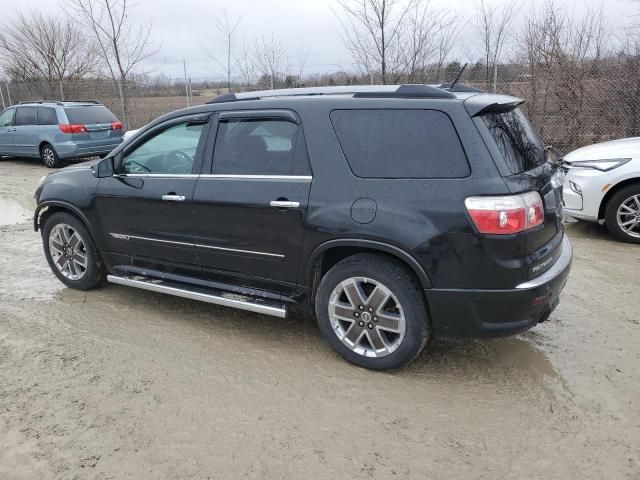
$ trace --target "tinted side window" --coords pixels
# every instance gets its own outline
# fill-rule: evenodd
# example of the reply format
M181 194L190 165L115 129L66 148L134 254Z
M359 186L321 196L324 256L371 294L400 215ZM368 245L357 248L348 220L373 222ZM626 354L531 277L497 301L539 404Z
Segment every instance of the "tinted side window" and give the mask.
M9 109L0 114L0 127L4 127L12 125L13 118L14 114L14 109Z
M16 110L14 125L19 126L36 125L36 107L18 107Z
M378 178L459 178L468 176L470 172L469 165L458 135L449 117L442 112L433 110L336 110L331 113L331 119L340 144L353 173L359 177Z
M304 141L299 139L299 127L294 123L284 120L270 119L231 119L219 122L213 161L213 174L259 175L295 175L305 173L300 171L300 166L296 164L296 153L300 151Z
M38 107L37 111L38 121L38 125L57 125L58 123L57 115L55 109L50 107Z
M141 144L132 151L127 153L123 160L123 173L153 173L176 174L191 174L197 149L205 124L193 124L183 123L167 128Z

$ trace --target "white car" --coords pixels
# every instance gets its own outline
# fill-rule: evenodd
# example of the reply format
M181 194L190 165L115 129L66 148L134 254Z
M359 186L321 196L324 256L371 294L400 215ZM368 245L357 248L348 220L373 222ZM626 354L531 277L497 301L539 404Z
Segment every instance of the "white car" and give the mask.
M640 137L635 137L596 144L575 150L565 156L562 165L567 173L563 186L564 210L567 215L580 220L604 223L613 236L621 241L640 244Z
M140 129L135 129L133 130L129 130L125 132L123 136L123 140L126 140L134 136Z

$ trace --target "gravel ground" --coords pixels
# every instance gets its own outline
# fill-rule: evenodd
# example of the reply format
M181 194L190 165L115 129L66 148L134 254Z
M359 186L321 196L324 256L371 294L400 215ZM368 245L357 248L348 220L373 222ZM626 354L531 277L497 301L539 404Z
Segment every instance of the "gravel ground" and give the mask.
M559 306L547 322L521 336L488 341L434 342L417 361L397 373L375 373L349 365L337 357L322 340L314 321L302 318L277 319L114 285L86 293L65 289L49 270L30 222L33 185L47 170L35 161L0 160L0 479L245 478L425 478L640 479L640 247L614 242L602 227L578 222L566 227L575 249L573 270Z

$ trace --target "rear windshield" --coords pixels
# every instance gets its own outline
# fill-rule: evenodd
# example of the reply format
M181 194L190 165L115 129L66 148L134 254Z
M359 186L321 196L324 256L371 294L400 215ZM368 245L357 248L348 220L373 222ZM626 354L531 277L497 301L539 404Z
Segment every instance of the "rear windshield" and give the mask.
M456 131L449 117L444 112L433 110L388 110L368 109L366 110L336 110L331 113L331 119L340 144L351 169L356 176L367 178L459 178L469 176L470 170L466 156Z
M99 105L101 106L93 106L71 107L65 108L65 112L70 124L79 125L110 123L118 120L106 107Z
M515 175L535 168L546 162L546 154L544 145L535 132L521 110L517 108L508 112L486 114L481 117L489 130L504 158L510 171Z

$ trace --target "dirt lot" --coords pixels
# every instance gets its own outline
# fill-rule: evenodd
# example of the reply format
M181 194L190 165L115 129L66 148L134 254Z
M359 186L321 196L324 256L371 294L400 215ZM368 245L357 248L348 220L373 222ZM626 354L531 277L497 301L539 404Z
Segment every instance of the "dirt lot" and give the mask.
M40 240L29 221L34 183L47 170L36 162L0 160L0 479L245 478L442 478L639 479L640 470L640 247L613 242L601 226L578 223L566 227L576 249L573 270L560 305L548 322L519 337L488 341L434 342L413 365L397 373L376 373L353 367L338 358L322 340L312 320L299 318L277 319L117 286L84 293L64 288L50 272L42 254Z

